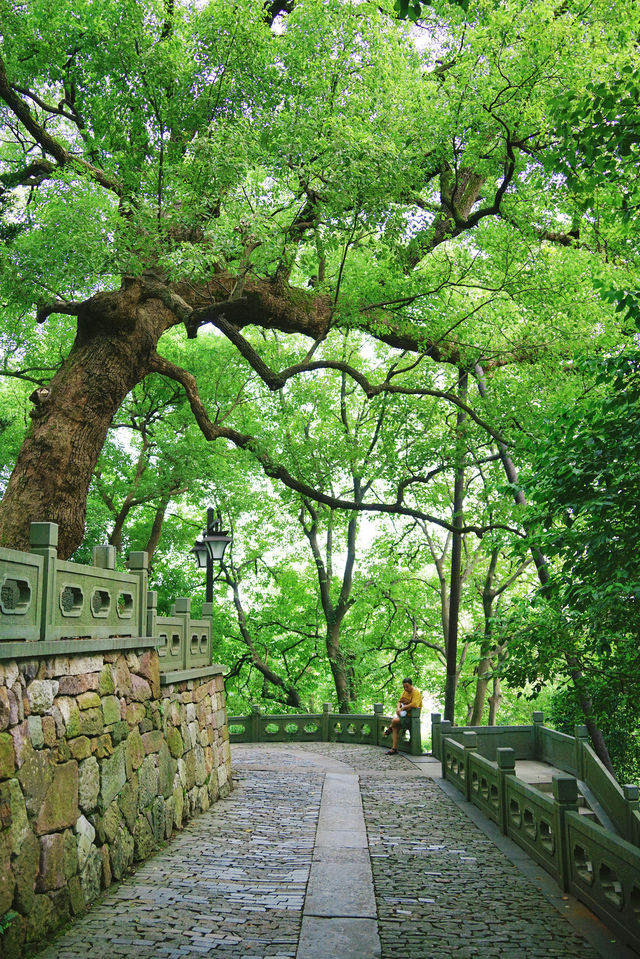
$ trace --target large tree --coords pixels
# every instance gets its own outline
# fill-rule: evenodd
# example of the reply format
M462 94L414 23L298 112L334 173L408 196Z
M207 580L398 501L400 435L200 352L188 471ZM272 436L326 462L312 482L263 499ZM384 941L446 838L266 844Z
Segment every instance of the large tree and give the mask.
M270 5L248 0L230 9L227 4L115 3L60 5L3 2L0 91L3 107L2 177L18 231L2 253L4 310L11 323L38 302L37 323L59 316L75 318L76 338L55 376L33 393L32 422L0 508L0 540L24 548L31 519L57 520L62 555L70 554L83 537L86 492L112 419L130 390L153 372L181 383L207 439L225 438L255 451L267 471L312 497L315 492L279 465L276 452L207 413L191 370L174 364L161 353L163 339L178 327L191 339L210 323L222 330L271 389L281 388L290 376L325 365L323 343L336 327L357 327L390 346L387 376L377 383L360 382L367 395L402 387L400 351L469 370L480 360L484 370L531 360L551 345L551 324L569 339L592 334L603 313L583 295L587 256L574 248L568 191L536 162L550 136L549 104L559 83L574 88L593 72L595 59L581 57L587 43L598 37L596 55L605 50L611 10L593 6L589 22L569 5L560 14L548 4L479 5L468 26L434 10L429 24L433 39L420 54L404 31L375 6L337 2ZM303 333L310 347L285 372L269 369L242 331L251 326ZM627 54L634 25L617 23L616 45L615 67ZM594 233L588 222L581 228L580 243L588 251ZM578 318L572 305L583 296L586 306Z

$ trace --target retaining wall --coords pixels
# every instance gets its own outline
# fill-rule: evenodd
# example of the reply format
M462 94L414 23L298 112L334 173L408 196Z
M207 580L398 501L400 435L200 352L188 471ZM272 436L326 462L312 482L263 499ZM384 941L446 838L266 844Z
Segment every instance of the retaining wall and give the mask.
M161 673L155 639L130 637L102 641L89 651L71 643L60 644L60 654L36 654L37 643L24 643L22 656L0 662L0 917L10 924L0 940L0 956L14 959L30 953L71 917L82 913L112 881L121 879L137 861L144 860L188 820L231 789L230 756L221 665Z

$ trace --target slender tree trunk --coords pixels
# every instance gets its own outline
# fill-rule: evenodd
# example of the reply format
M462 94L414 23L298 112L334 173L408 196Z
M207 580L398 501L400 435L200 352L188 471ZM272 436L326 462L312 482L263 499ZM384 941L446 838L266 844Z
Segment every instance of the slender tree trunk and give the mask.
M458 675L457 653L459 612L460 608L462 579L461 570L463 535L461 531L464 524L463 511L465 475L464 458L459 434L457 440L459 449L455 474L452 524L455 530L453 534L451 558L451 583L449 597L449 619L447 641L447 669L445 693L444 719L453 723L455 714L455 697ZM460 371L457 391L460 399L465 400L466 396L468 377L466 372ZM456 424L458 435L466 417L466 413L459 409L456 420Z
M592 701L584 681L584 676L575 658L565 653L565 658L571 678L575 688L589 734L597 755L608 770L615 776L613 767L604 737L595 719ZM508 480L514 487L514 496L517 503L525 505L526 501L523 491L517 489L518 475L514 464L509 455L505 444L498 443L499 452ZM537 570L539 581L543 587L549 583L549 575L546 561L540 550L532 547L531 553ZM475 367L475 373L481 397L486 398L486 383L482 366L478 363Z

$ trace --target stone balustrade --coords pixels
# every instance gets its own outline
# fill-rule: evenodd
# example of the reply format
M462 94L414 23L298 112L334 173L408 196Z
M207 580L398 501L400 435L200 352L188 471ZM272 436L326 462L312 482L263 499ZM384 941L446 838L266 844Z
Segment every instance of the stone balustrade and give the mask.
M586 727L576 727L574 737L544 727L542 713L537 712L530 727L453 727L437 714L432 715L433 754L442 762L442 775L559 882L561 886L589 906L621 939L640 952L640 818L638 785L619 785L599 760L589 744ZM517 778L516 760L548 762L554 769L549 792ZM596 809L594 817L582 801L585 796Z

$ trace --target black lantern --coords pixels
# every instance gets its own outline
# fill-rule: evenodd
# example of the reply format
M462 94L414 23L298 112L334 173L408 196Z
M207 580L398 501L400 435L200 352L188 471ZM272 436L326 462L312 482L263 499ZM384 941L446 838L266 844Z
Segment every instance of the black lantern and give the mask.
M206 582L206 602L212 602L213 596L213 562L221 562L224 556L225 551L232 538L228 531L222 530L220 522L214 519L215 513L210 507L207 511L207 528L203 531L202 538L196 541L191 552L195 557L199 568L206 569L207 573Z

